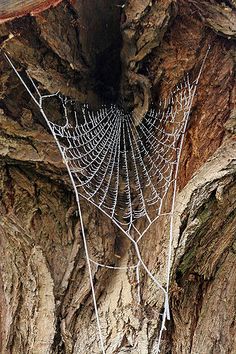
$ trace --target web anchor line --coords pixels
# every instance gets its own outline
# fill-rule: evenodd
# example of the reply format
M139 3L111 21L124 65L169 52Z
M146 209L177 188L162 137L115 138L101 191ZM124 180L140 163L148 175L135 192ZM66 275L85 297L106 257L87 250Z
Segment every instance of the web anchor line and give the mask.
M135 271L137 282L137 301L141 304L140 267L144 269L148 276L162 293L164 297L164 305L159 336L156 345L156 353L160 351L161 340L166 321L170 319L170 311L168 298L171 268L171 256L173 237L173 224L175 201L177 189L177 178L182 147L192 105L197 86L209 51L208 49L196 79L192 85L187 75L184 80L158 110L153 108L149 110L137 126L132 113L127 113L115 105L103 106L95 112L90 110L86 104L82 106L81 112L76 111L69 100L62 98L59 93L42 96L32 78L28 75L30 81L35 91L36 97L14 66L10 58L5 54L7 60L42 114L55 140L68 172L75 193L81 225L81 230L92 293L101 352L105 354L105 348L94 287L92 265L109 269L126 270L131 270ZM125 267L107 265L90 258L84 226L80 201L81 197L88 201L106 215L126 236L134 247L137 258L136 264ZM170 221L166 274L166 283L164 286L149 269L140 252L139 243L149 229L160 217L168 214ZM46 100L56 97L60 100L63 109L64 125L57 124L49 119L44 107ZM163 211L163 203L169 192L172 192L171 203L171 210L167 212Z

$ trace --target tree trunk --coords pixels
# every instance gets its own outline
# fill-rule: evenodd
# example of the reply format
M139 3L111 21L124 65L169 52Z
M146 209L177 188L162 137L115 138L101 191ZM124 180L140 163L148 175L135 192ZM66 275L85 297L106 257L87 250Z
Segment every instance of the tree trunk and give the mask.
M0 40L2 52L7 52L24 76L24 68L38 84L42 92L58 92L96 108L103 103L120 102L126 107L133 107L136 115L141 118L151 104L167 97L188 71L195 78L206 52L210 48L194 101L181 156L175 212L171 283L170 290L171 318L163 335L161 353L221 354L236 353L235 319L236 295L236 239L235 166L236 148L235 65L236 7L234 1L221 2L217 1L129 0L124 3L120 0L82 0L70 2L63 1L57 6L31 16L20 17L0 25ZM75 197L64 165L55 143L39 111L2 54L0 60L0 155L1 159L0 212L1 271L0 276L0 353L52 353L83 354L100 353L96 322ZM106 353L155 354L159 334L163 296L145 274L141 273L141 304L137 302L137 286L134 270L111 270L93 265L92 270ZM87 202L81 201L90 255L100 263L117 265L123 267L134 264L135 252L125 237L105 216ZM142 257L155 276L164 281L168 233L168 218L163 216L146 234L141 244ZM57 119L56 108L53 101L48 112Z

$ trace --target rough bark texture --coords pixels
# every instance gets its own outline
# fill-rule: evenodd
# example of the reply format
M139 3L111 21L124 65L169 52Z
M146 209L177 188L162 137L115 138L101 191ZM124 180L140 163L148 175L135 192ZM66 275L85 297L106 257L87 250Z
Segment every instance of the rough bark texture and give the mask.
M61 1L62 0L1 0L0 15L0 23L3 23L14 19L15 18L21 17L29 14L34 15L35 15L48 8L52 6L54 6L58 5Z
M28 16L0 25L0 40L2 48L39 83L40 89L53 93L58 90L66 95L94 106L119 99L129 107L134 105L136 115L141 117L152 100L154 104L160 96L163 100L188 71L194 79L209 44L211 48L197 91L186 136L178 181L178 192L176 204L171 289L171 320L163 338L162 353L221 354L236 354L235 325L236 249L235 160L236 155L235 60L236 7L234 1L221 2L215 1L129 0L124 4L117 0L81 0L72 4L65 2L34 17ZM0 353L77 353L100 353L90 287L74 195L63 163L45 123L31 100L1 54L0 59L0 163L1 167L0 204ZM159 328L159 314L163 304L162 296L144 274L141 279L142 301L140 305L136 301L135 274L131 271L116 271L94 267L93 274L107 353L154 354ZM90 253L98 262L122 266L133 264L135 252L125 238L107 219L84 201L82 205ZM168 220L163 218L146 235L141 248L144 260L157 277L164 280L168 231ZM48 112L57 119L53 103Z

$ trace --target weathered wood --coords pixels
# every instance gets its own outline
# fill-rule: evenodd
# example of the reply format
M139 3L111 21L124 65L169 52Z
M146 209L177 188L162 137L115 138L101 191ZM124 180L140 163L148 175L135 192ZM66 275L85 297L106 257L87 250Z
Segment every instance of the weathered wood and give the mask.
M236 12L233 2L227 1L227 16L222 16L223 6L216 1L178 1L178 8L173 1L146 1L128 0L123 8L121 1L90 0L88 9L85 1L61 4L34 17L26 17L0 25L0 42L2 47L13 59L20 70L27 69L41 89L51 93L60 90L63 94L94 105L114 99L124 93L123 101L128 107L134 103L136 115L141 116L152 100L154 104L167 97L175 85L180 82L186 72L195 78L207 49L211 47L193 106L181 160L175 216L174 249L171 288L171 318L163 340L162 353L184 354L235 353L235 264L235 171L235 50L233 20ZM0 175L0 253L0 353L40 353L96 354L100 352L89 282L74 195L63 163L45 123L28 95L2 56L0 56ZM164 303L161 294L145 275L141 275L141 306L137 302L136 279L133 271L109 270L93 266L93 274L107 353L154 354L159 328L159 313ZM99 262L123 266L135 263L135 253L126 238L102 215L87 203L82 202L90 255ZM168 243L168 219L163 217L150 230L140 244L142 255L148 266L159 279L164 281L166 266L166 250ZM53 102L48 108L50 116L59 119L57 107ZM121 35L123 39L120 62L117 58L121 45ZM111 53L112 49L113 79L109 60ZM119 91L119 73L122 68L121 88ZM102 75L98 75L103 62Z
M29 14L34 15L35 15L45 10L50 7L58 5L62 0L1 0L0 9L0 23L3 23Z

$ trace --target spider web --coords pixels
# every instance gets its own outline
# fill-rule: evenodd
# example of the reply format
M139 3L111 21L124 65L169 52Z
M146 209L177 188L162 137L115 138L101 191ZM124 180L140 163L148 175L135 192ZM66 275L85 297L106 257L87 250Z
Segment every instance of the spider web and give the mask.
M177 145L180 135L183 134L186 116L185 112L189 111L193 90L187 80L179 98L179 105L174 111L172 104L164 113L161 109L157 112L153 109L148 112L140 125L136 127L134 118L114 105L106 106L95 112L90 111L86 104L82 108L82 115L83 123L78 123L77 112L74 110L75 125L71 125L67 110L68 102L61 98L66 121L65 125L61 126L50 121L48 123L51 130L60 145L64 160L70 170L78 194L93 204L111 218L114 223L134 240L137 236L139 241L153 222L161 213L163 200L173 180L173 173L178 157L178 149ZM136 220L141 220L141 225L138 230L135 226ZM175 119L178 113L182 119L177 123Z
M177 176L184 135L197 85L207 56L207 52L196 80L191 83L188 74L183 82L175 88L168 100L160 104L158 109L152 108L148 111L138 125L132 113L128 113L116 105L104 106L96 111L91 111L87 105L83 105L78 109L75 103L63 97L58 93L51 95L41 95L33 80L29 77L35 91L36 97L22 78L7 55L6 58L42 113L58 146L67 169L75 192L81 224L83 240L88 268L102 354L105 351L92 275L91 264L112 269L128 269L124 267L116 267L99 263L90 258L87 245L80 202L80 197L84 198L95 206L111 219L118 228L128 237L135 249L138 261L136 265L128 268L136 270L136 274L138 286L138 301L141 302L140 291L140 275L139 271L141 266L163 294L165 299L161 326L156 351L160 352L160 345L166 319L170 319L168 299L168 293L170 277L174 203L176 194ZM139 243L149 228L163 214L170 214L169 247L167 257L167 264L166 285L161 284L148 268L144 262L139 249ZM59 125L49 119L46 113L45 102L56 97L59 100L63 109L63 124ZM163 213L163 205L169 191L172 191L171 210L167 213Z

